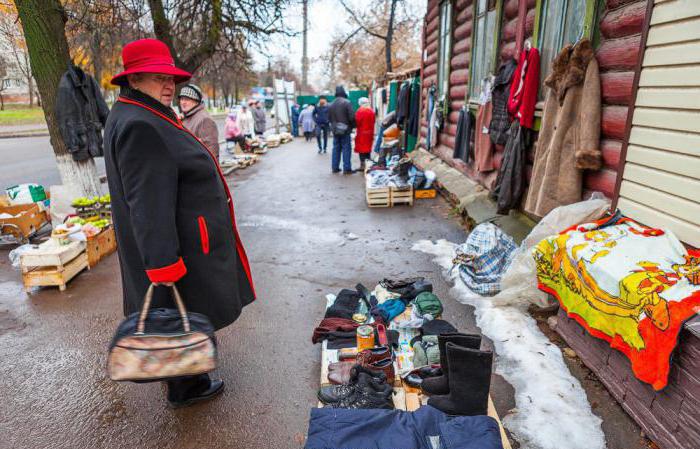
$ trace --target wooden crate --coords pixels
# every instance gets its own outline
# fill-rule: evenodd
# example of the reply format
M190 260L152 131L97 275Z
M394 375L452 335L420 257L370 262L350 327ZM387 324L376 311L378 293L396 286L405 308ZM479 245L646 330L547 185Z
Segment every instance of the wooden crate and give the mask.
M109 227L93 237L87 239L87 248L88 266L91 267L95 266L99 261L116 251L117 247L115 232L113 228Z
M8 214L13 217L7 218L0 218L0 234L11 235L21 242L25 242L48 222L46 213L40 210L36 203L0 206L0 214Z
M20 265L23 269L27 269L35 267L56 266L60 266L65 265L72 260L85 251L86 243L82 242L74 241L66 245L57 246L51 240L41 244L37 245L28 250L20 256Z
M76 257L65 264L56 266L22 267L22 274L25 290L29 292L32 287L41 286L58 286L60 291L64 291L68 282L84 269L88 267L88 261L87 254L84 250Z
M366 187L366 195L367 205L370 207L391 207L391 191L389 187L373 188Z
M398 205L405 204L411 206L413 205L414 195L412 185L407 188L399 188L391 187L391 207Z

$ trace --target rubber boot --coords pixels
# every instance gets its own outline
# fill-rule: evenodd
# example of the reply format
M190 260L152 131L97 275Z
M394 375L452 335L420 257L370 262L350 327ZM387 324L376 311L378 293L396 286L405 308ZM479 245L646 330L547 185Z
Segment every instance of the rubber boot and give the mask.
M493 356L492 351L483 351L457 346L449 341L446 345L447 357L449 361L449 393L445 395L433 396L429 398L428 404L449 415L464 415L468 416L481 415L487 415Z
M449 393L449 361L446 355L446 343L451 342L458 346L477 350L480 349L481 339L480 335L457 333L447 333L438 335L438 342L440 358L440 364L443 372L442 376L425 379L421 386L424 393L431 395L444 395Z

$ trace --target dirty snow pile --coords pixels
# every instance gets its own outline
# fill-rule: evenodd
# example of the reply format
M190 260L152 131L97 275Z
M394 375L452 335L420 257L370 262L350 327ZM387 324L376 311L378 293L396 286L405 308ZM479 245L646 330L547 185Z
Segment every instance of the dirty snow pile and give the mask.
M594 415L580 382L574 378L565 364L560 349L550 341L538 328L534 319L527 314L525 306L491 302L489 298L477 296L463 284L456 270L449 274L456 244L443 240L435 242L420 240L411 249L435 256L434 261L444 269L443 275L454 282L452 293L457 300L475 307L476 322L483 334L493 341L497 355L495 366L496 373L504 377L515 389L516 411L503 418L504 424L514 435L524 449L602 449L606 447L604 435L601 428L601 419Z

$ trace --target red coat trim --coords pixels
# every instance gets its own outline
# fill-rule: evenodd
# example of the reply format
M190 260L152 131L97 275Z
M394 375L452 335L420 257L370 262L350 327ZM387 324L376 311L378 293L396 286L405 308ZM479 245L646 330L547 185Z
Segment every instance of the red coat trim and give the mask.
M152 282L176 282L182 278L187 272L187 270L182 258L180 257L176 263L163 267L154 269L146 270L146 274Z
M203 254L209 254L210 247L209 243L209 239L208 230L205 218L201 215L198 219L198 223L200 232L200 236Z
M136 101L120 96L117 100L124 103L131 104L146 109L167 121L179 129L185 131L197 140L201 144L211 157L214 162L223 185L227 196L231 221L236 241L236 248L238 253L255 299L256 296L255 290L249 263L247 256L239 235L236 224L232 197L224 176L216 159L206 145L200 139L187 129L178 121L177 122L156 110Z
M539 52L536 48L532 48L528 51L521 51L520 60L514 73L508 103L508 110L512 117L520 121L521 126L531 129L533 127L535 107L537 100L539 81L540 61Z

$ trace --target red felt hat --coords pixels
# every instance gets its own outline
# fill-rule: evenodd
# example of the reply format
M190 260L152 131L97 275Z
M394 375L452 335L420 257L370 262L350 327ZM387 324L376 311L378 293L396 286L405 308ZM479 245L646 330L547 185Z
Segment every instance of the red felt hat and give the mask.
M153 73L173 75L176 83L184 82L190 79L192 75L188 72L178 68L175 65L169 49L166 44L159 40L155 39L141 39L129 43L122 48L122 61L124 66L124 70L112 78L111 83L114 85L126 85L126 75L137 73Z

